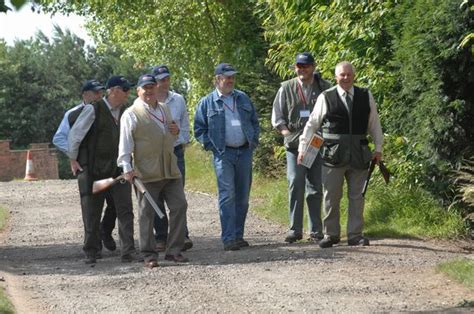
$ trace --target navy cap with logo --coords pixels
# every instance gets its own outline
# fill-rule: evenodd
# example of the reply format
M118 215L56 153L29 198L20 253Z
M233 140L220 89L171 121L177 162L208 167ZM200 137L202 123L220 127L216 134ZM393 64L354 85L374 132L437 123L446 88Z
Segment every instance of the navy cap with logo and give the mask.
M87 80L86 83L85 81L82 87L82 92L91 91L97 91L106 89L102 85L101 83L94 79L91 80Z
M233 76L234 75L237 73L238 73L233 67L233 66L228 63L221 63L217 65L215 69L215 75Z
M156 80L160 80L170 76L170 72L168 67L166 65L162 64L162 65L155 66L152 71L152 73L155 77Z
M114 87L120 87L123 89L129 90L133 85L124 77L120 75L113 75L115 76L111 76L107 82L106 87L108 89Z
M296 64L314 64L314 57L308 52L301 52L303 53L298 53L296 56Z
M142 87L146 85L152 84L156 84L157 83L154 75L150 74L145 74L141 76L140 75L137 85L138 87Z

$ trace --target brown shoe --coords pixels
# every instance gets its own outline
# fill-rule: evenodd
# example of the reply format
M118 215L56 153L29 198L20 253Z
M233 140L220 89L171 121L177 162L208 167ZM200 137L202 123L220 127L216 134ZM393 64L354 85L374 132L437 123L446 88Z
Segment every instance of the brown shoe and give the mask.
M151 269L159 266L156 260L151 260L144 262L144 266Z
M178 263L185 263L189 261L189 259L185 257L181 254L176 254L178 255L165 255L165 260L170 261L172 261Z

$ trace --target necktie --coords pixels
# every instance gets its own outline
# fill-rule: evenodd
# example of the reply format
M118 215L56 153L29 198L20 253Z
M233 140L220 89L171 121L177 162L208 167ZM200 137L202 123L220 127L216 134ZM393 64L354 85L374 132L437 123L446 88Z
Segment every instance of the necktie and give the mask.
M348 109L349 112L352 112L352 109L353 103L350 97L350 95L347 91L345 94L345 99Z

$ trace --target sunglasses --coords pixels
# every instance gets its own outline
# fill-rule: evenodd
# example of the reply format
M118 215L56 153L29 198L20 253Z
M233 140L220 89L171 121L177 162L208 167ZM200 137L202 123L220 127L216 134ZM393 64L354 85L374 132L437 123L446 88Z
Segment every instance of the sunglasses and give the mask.
M312 66L312 64L301 64L297 63L296 66L298 68L308 68Z

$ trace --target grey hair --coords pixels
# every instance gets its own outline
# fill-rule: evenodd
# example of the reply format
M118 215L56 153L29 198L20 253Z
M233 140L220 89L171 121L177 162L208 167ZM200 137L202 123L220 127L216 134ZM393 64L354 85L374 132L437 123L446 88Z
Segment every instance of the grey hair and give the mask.
M337 77L337 72L338 68L341 68L345 66L349 66L351 69L354 75L355 73L355 69L353 65L348 61L344 61L340 62L336 65L335 70L335 74Z

